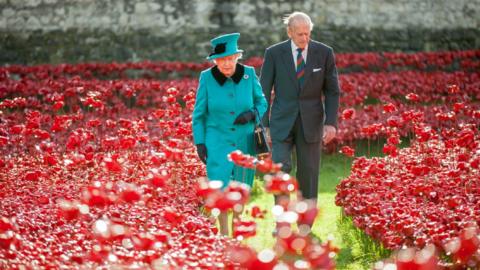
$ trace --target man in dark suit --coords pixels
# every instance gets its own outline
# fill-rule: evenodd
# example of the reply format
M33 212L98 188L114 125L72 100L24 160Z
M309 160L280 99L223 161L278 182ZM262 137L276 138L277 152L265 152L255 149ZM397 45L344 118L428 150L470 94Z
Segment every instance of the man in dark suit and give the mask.
M328 45L309 39L313 25L308 15L300 12L295 12L284 19L289 39L274 45L266 49L260 80L264 93L269 105L263 121L270 135L272 144L272 160L283 164L282 170L288 173L292 170L291 154L294 146L297 156L297 178L301 197L308 202L316 204L318 189L319 168L322 143L328 144L336 135L337 120L340 92L333 50ZM272 87L274 92L274 99L270 108L272 93ZM308 232L313 224L301 224L307 226ZM276 204L281 198L276 197Z

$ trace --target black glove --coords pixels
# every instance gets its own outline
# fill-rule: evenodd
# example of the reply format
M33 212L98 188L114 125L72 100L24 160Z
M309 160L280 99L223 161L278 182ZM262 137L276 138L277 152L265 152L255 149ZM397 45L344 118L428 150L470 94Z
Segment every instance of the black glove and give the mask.
M250 121L256 120L255 119L255 115L253 111L249 110L244 112L239 115L238 115L233 124L240 124L242 125L247 123Z
M197 151L198 156L203 163L206 164L207 152L207 150L205 144L198 144L196 145Z

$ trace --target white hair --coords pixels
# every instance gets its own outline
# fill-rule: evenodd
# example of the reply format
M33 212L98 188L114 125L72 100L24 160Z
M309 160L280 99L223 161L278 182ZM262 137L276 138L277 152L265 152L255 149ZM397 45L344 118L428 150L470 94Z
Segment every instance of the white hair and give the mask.
M236 61L237 61L243 57L243 53L237 53L233 55L237 55ZM217 64L216 59L214 59L211 61L215 64Z
M296 11L285 17L283 19L284 24L289 28L290 28L299 23L304 23L310 26L310 30L312 30L314 25L313 24L310 17L305 13Z

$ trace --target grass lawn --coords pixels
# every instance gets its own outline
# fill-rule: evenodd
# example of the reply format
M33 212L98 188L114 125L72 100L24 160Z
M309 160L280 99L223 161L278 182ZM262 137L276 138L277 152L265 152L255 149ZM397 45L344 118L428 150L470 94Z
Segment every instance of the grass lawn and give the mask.
M376 261L381 258L388 255L385 251L375 244L359 230L355 229L349 220L341 217L341 208L335 205L336 185L350 173L352 159L339 154L332 154L328 155L324 154L322 157L318 206L320 209L320 214L313 227L313 231L324 240L329 237L333 237L333 243L341 249L337 257L337 269L371 269L371 263ZM271 234L274 227L274 220L270 210L273 206L273 196L261 191L259 187L254 187L253 197L245 209L249 209L254 205L258 206L262 209L268 210L264 219L257 219L257 236L243 241L245 243L259 251L266 248L273 248L275 241ZM356 156L368 155L375 156L379 155L384 142L373 142L369 148L367 142L362 141L357 143L356 148ZM259 186L263 183L255 179Z

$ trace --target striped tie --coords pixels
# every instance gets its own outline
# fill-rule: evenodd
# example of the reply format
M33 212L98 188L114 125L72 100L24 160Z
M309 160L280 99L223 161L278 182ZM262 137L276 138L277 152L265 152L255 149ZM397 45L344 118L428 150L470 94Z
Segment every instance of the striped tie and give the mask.
M297 53L296 68L296 74L297 78L300 88L302 88L304 81L305 66L305 62L302 53L303 49L301 48L297 48L298 54Z

